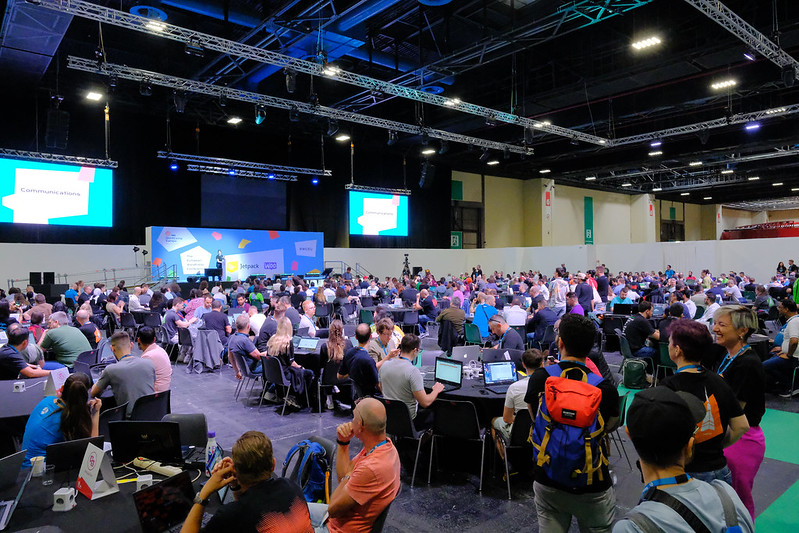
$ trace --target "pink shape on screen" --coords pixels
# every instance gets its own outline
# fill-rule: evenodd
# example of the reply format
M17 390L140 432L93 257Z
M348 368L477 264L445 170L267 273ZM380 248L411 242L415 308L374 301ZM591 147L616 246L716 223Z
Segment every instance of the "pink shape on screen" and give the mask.
M273 240L279 238L279 233L276 231L271 231L271 230L268 232L271 240Z
M154 258L151 263L152 265L157 267L161 265L162 261L162 258L158 257L156 258Z
M213 233L212 231L212 237L216 240L221 240L222 236L219 232L214 231Z
M399 195L393 195L392 198L392 205L397 206L398 206L400 202L400 198Z
M292 263L291 270L294 271L298 270L298 263L297 261L293 261Z
M90 183L94 182L95 176L95 168L89 167L81 167L78 178L79 181L90 182Z

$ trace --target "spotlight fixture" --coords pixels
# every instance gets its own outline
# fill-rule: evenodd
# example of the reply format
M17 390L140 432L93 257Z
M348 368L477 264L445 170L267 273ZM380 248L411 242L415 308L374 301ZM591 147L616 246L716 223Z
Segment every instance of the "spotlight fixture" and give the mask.
M339 67L333 64L329 63L323 67L322 73L327 76L332 77L336 76L342 71Z
M738 84L735 79L728 79L726 80L721 80L713 83L711 86L712 89L717 90L733 87Z
M231 168L228 170L228 174L232 176L236 175L237 171L235 170L237 169Z
M638 51L652 47L661 44L662 40L656 36L652 36L641 40L636 41L631 44L632 48Z
M481 163L485 163L488 159L489 158L488 149L483 147L481 155L479 156L479 160Z
M585 181L595 181L597 179L596 176L587 176L585 179Z
M267 174L267 179L272 180L274 180L276 177L275 173L270 172L270 173Z
M721 174L726 175L735 173L734 172L734 170L732 169L725 169L721 171Z
M788 66L783 67L781 74L782 74L782 80L784 84L787 88L793 87L796 81L796 71L794 67L790 65L786 65Z
M242 122L241 118L236 116L232 116L227 119L227 123L232 125L236 125Z
M689 166L693 167L702 166L704 162L700 161L691 161L690 163L689 161Z
M255 109L255 123L258 125L262 124L266 118L266 110L265 106L261 105L257 105Z
M631 187L632 185L632 183L623 183L622 182L621 187Z
M433 148L427 147L429 148L426 148L422 149L421 154L424 155L431 155L435 153L437 151Z
M689 196L690 194L689 192L685 192L680 194L682 196Z
M390 130L389 129L388 134L387 146L392 146L397 143L398 139L398 133L395 131Z
M184 47L184 53L191 56L200 58L204 58L204 50L202 46L192 38L188 40Z
M140 252L140 248L138 246L134 246L133 249L134 253L138 252L139 250Z
M311 179L311 184L314 185L318 185L319 181L319 179L315 177Z
M655 148L659 147L662 145L662 141L660 140L654 140L650 143L650 147Z
M315 107L320 105L318 104L320 104L318 95L316 93L312 93L309 98L309 104Z
M118 83L118 76L115 74L110 74L108 80L108 84L109 88L114 89L117 87Z
M339 124L337 119L332 118L328 118L328 127L326 133L327 136L330 137L334 136L339 130Z
M485 124L490 127L494 127L497 126L498 122L495 116L491 115L487 116L485 120Z
M145 24L145 27L150 30L158 32L162 32L166 29L166 25L163 23L158 21L152 20Z
M99 70L105 61L105 55L103 50L99 45L95 50L95 59Z
M658 150L656 151L652 151L647 154L651 157L659 156L663 155L663 152Z
M184 113L186 104L186 97L184 91L173 91L173 102L175 106L177 113Z
M218 102L220 107L226 107L227 105L227 99L226 95L222 94L219 97Z
M757 54L755 50L751 48L746 48L743 54L744 58L748 60L749 61L755 61L757 58Z
M776 108L770 109L766 111L766 115L770 115L787 112L786 111L788 110L784 107L778 107L780 108Z
M139 92L141 96L152 96L152 86L151 82L149 78L144 78L140 82Z
M547 174L551 172L551 170L549 169L542 169L538 171L540 172L538 173L543 174Z
M751 132L760 129L761 125L759 122L750 122L745 125L745 130Z
M144 249L142 251L142 255L145 256L149 254L148 250Z
M339 142L343 142L347 141L351 139L350 135L349 135L345 133L339 133L335 138L335 140Z
M91 101L100 101L103 97L102 93L100 93L95 91L91 91L86 94L86 99L90 100Z
M652 192L658 192L662 191L662 188L658 187L656 187L652 189Z
M448 152L449 146L447 141L443 139L440 143L440 147L438 152L441 156Z
M452 107L456 105L461 103L461 100L458 98L450 98L452 99L447 99L444 101L444 105L450 107Z
M571 139L570 142L571 145L574 146L579 146L579 141L576 139Z
M486 162L487 165L492 166L498 165L500 164L499 160L494 159Z
M296 89L297 72L292 69L287 68L284 69L285 77L285 81L286 89L288 93L294 93Z
M703 197L703 200L712 200L712 196L706 196L708 197Z
M176 160L172 160L170 164L170 170L175 171L177 171L179 168L178 162Z
M295 107L291 107L289 111L289 120L292 122L298 122L299 120L299 112L297 108Z

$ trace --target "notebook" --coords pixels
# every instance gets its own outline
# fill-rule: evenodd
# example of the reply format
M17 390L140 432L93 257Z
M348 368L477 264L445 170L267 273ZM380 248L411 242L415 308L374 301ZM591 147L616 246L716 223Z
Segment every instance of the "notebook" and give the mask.
M179 532L192 506L195 495L195 490L191 481L191 475L187 470L165 480L133 493L134 502L143 533L175 533ZM212 516L208 513L203 513L202 526L204 527Z
M459 361L444 357L438 357L435 362L435 376L434 381L444 384L444 390L441 392L447 392L461 388L462 382L462 373L463 363Z
M483 363L483 369L484 387L488 390L498 394L505 394L509 386L517 380L516 364L512 361L498 361L500 362Z

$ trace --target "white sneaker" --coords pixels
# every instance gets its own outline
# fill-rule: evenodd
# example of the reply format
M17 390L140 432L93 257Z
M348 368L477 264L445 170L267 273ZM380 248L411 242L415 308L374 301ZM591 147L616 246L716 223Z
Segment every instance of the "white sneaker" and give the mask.
M329 410L333 410L334 409L334 405L332 396L327 396L326 404L326 408Z
M268 391L266 391L263 396L263 399L269 401L277 401L277 396L274 392Z

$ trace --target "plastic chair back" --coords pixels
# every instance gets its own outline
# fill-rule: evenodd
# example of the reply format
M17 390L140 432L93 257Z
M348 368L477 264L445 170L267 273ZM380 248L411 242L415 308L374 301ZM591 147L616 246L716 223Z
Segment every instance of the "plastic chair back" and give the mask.
M370 325L374 323L374 313L370 310L365 309L361 309L359 315L359 321L362 323L368 324Z
M456 438L472 440L477 440L481 438L480 426L475 405L469 401L449 400L438 399L433 403L434 417L433 429L436 436L446 436Z
M391 504L390 502L383 511L378 516L372 526L371 533L381 533L385 524Z
M137 328L137 324L132 314L128 312L123 312L120 316L120 326L123 328Z
M533 446L528 443L528 439L532 422L528 409L523 409L516 412L513 424L511 429L510 442L510 446L515 447L520 447Z
M147 326L156 328L162 325L161 321L161 317L159 313L154 312L144 313L142 322L144 326Z
M620 347L620 351L624 359L634 358L628 341L620 329L618 328L614 330L619 340Z
M136 400L130 416L130 420L150 421L161 421L163 417L171 412L170 399L170 390L141 397Z
M406 326L414 326L419 324L418 311L411 311L409 312L405 312L402 324Z
M108 423L115 421L121 421L125 419L125 415L128 405L128 401L126 403L101 412L99 418L99 435L103 436L105 442L110 442L110 435L108 427Z
M468 323L464 323L465 338L467 343L478 344L482 344L482 339L480 333L479 327L471 323L466 322Z
M696 320L700 318L704 315L705 309L705 308L706 307L697 305L696 311L694 315L693 319Z
M291 385L290 381L285 377L280 361L275 357L267 357L262 359L263 370L265 379L273 384L287 387Z
M384 398L377 398L385 406L386 412L386 433L398 438L417 438L421 432L416 431L407 405L403 402L399 400L392 400Z
M206 416L202 413L196 413L194 414L168 414L163 417L161 421L168 422L176 422L179 424L180 440L182 446L188 446L205 447L207 443L208 431Z
M365 307L370 307L374 305L374 300L372 296L364 296L359 298L362 306Z
M675 369L677 368L677 365L670 359L668 351L668 344L661 342L659 344L659 358L658 365L659 367Z
M542 349L548 348L551 343L555 341L555 333L553 324L546 327L545 332L540 342Z
M81 372L88 376L90 383L90 388L93 382L91 374L90 366L88 363L76 360L73 364L73 373Z
M89 367L98 363L98 354L96 350L92 350L84 352L79 354L75 362L86 363Z
M190 347L193 346L191 335L188 328L184 328L180 327L182 328L177 328L178 332L178 344L182 346L186 346Z
M329 359L322 370L322 373L320 379L320 384L324 386L330 386L349 383L349 379L340 380L336 377L341 364L342 362Z

